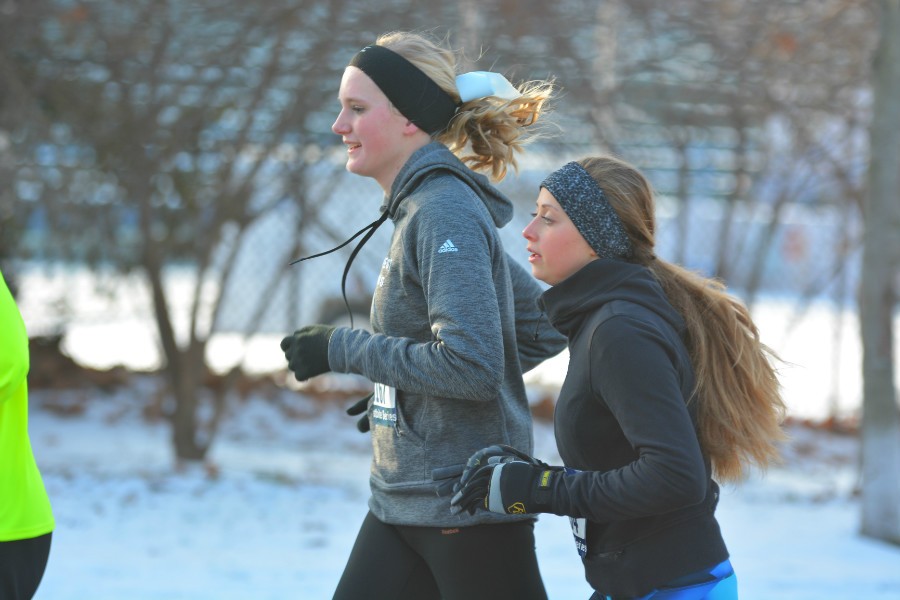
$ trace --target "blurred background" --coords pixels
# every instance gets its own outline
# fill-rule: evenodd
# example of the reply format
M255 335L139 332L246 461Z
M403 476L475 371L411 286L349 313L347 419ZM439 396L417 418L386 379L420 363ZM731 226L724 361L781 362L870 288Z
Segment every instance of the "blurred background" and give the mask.
M459 48L462 70L497 70L513 81L554 78L560 90L550 115L551 135L529 147L517 170L499 185L517 204L516 218L502 231L510 255L528 265L521 234L543 176L566 161L597 153L612 152L641 167L658 191L658 255L723 280L766 326L762 340L798 364L813 335L816 355L803 380L789 381L791 418L860 436L870 415L869 440L882 472L900 471L900 425L896 395L896 331L900 227L898 215L897 90L897 2L890 0L519 0L416 2L401 0L0 0L0 266L19 303L32 338L31 388L108 390L127 384L132 373L157 373L160 383L141 398L145 416L170 424L172 452L179 461L202 462L213 446L222 417L252 390L290 389L345 398L366 390L367 381L297 384L286 376L278 339L305 323L348 321L339 280L349 249L291 267L293 259L332 247L377 217L382 194L374 182L344 172L345 148L331 131L341 73L355 51L391 30L423 30ZM366 327L369 302L390 233L385 227L357 258L347 283L355 325ZM880 482L865 529L874 536L900 543L900 488ZM546 412L562 373L553 365L533 376ZM63 409L76 413L96 396L86 393Z

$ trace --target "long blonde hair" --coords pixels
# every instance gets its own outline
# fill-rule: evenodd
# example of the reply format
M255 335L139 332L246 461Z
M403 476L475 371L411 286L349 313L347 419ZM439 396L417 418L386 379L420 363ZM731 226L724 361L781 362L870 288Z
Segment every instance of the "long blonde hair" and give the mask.
M646 178L634 167L614 157L589 157L579 162L595 180L622 221L634 248L633 262L648 267L661 285L669 301L686 322L686 343L695 370L696 388L689 402L696 402L698 435L703 451L711 460L716 478L723 481L736 481L744 478L746 466L753 465L763 469L779 460L778 443L786 438L781 426L786 410L773 362L780 360L773 351L761 342L758 330L745 306L737 299L729 294L721 281L703 276L655 256L655 215L653 190Z
M434 137L445 145L473 170L487 172L493 181L500 181L505 177L509 168L517 169L516 153L521 152L525 144L541 136L542 132L534 126L540 115L547 112L547 103L554 95L555 87L552 81L531 81L516 86L521 95L512 101L493 97L475 99L462 104L446 129ZM456 56L454 51L418 33L406 32L391 32L378 37L376 44L388 48L404 57L422 71L458 103L460 98L456 85Z

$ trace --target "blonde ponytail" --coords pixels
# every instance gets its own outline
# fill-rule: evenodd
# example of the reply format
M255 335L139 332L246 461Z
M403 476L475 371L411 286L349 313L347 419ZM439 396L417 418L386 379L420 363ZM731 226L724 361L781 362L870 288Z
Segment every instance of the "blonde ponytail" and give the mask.
M443 143L473 170L486 173L495 181L500 181L507 175L509 168L518 169L516 154L522 151L525 145L543 136L545 132L536 127L540 116L548 112L547 104L555 94L555 84L550 81L534 81L518 85L520 96L512 100L505 100L492 96L469 101L461 105L445 130L434 137ZM420 34L408 32L392 32L378 37L376 44L388 48L404 57L422 71L452 98L459 103L460 97L455 83L456 71L456 59L453 51Z

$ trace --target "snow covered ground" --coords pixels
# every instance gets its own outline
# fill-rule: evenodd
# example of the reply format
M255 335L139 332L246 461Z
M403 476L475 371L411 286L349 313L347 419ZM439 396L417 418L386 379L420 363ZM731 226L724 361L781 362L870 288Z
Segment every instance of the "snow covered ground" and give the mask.
M369 437L356 431L353 420L342 412L349 401L322 401L288 390L279 396L234 400L206 467L174 469L166 424L145 420L141 411L159 383L150 375L133 377L133 384L110 394L94 391L32 391L31 437L58 520L49 566L35 600L130 600L329 599L366 510ZM724 492L718 515L738 573L743 600L900 599L900 548L859 537L859 501L852 493L857 482L857 443L854 437L792 426L786 465ZM590 596L565 518L544 514L535 529L540 565L550 599L586 599ZM558 462L550 424L538 422L536 429L537 454L547 461ZM59 407L85 406L80 414L64 416Z

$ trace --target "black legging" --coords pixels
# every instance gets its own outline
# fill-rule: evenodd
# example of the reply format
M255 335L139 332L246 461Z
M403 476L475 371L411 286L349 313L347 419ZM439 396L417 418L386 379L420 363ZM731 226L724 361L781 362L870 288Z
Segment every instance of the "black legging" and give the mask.
M52 534L49 533L38 537L20 540L0 542L0 597L4 600L31 600L36 592L44 573L48 561Z
M546 600L547 596L539 571L535 550L534 521L455 528L440 528L386 525L369 513L363 523L334 596L334 600L468 600L488 599L493 600Z

